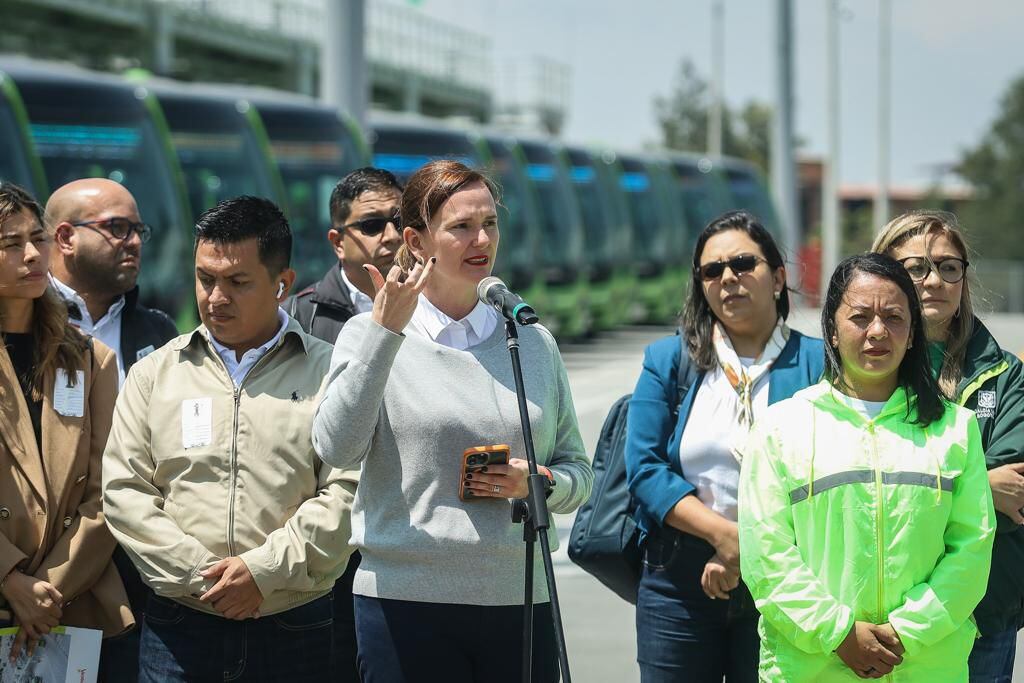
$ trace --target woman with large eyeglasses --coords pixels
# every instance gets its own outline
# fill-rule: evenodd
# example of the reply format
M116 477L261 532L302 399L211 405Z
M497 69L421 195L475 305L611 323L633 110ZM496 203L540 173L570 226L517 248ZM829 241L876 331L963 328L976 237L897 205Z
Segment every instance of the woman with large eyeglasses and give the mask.
M1000 513L987 594L975 612L981 636L975 643L969 663L972 681L1009 681L1013 671L1017 631L1024 621L1024 581L1020 580L1024 559L1024 516L1020 513L1024 503L1024 366L1016 356L1001 347L973 312L967 268L968 246L955 216L943 211L912 211L889 222L876 239L872 251L888 254L901 262L912 278L921 299L932 368L946 397L977 412L995 508Z
M698 236L692 262L692 279L682 319L681 335L658 340L646 349L643 368L630 403L625 456L629 489L637 506L644 561L636 609L638 659L644 683L756 681L758 660L757 612L740 576L737 519L737 491L740 468L732 450L767 406L819 381L824 363L822 342L788 329L789 298L784 261L772 237L755 217L745 212L730 212L716 219Z

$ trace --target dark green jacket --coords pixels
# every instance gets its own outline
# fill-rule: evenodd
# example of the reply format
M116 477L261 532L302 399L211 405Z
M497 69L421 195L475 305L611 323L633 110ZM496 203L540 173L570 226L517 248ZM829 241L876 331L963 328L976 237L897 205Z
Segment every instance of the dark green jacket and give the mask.
M968 346L965 358L964 378L958 387L956 398L958 403L975 411L979 424L988 469L1024 461L1024 364L1014 355L1000 348L995 339L980 321L976 320L974 332ZM988 588L985 596L975 612L980 632L986 636L1024 625L1024 528L1015 524L1005 515L997 513L998 524Z

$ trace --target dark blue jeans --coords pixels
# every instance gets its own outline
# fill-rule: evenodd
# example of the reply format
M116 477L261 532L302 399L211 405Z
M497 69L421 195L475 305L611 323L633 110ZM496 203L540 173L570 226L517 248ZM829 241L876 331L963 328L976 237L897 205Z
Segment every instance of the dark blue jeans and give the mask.
M729 600L711 600L702 590L700 582L705 564L714 554L713 548L701 539L673 531L666 531L645 541L643 570L639 588L636 612L638 661L643 683L722 683L723 677L729 683L756 682L759 658L758 613L743 582L733 591Z
M134 628L126 633L103 640L97 681L101 683L135 683L138 677L140 636L143 625L145 608L151 591L142 581L137 570L121 546L116 546L113 555L113 560L124 585L132 612L136 623Z
M141 636L139 681L146 683L222 683L226 681L260 682L333 680L330 672L333 616L332 596L328 595L301 606L277 614L239 621L199 612L162 597L151 595Z
M360 554L356 551L351 557L344 573L337 581L333 590L334 613L332 665L332 680L338 683L359 683L357 656L357 647L352 589L354 576L361 560Z
M374 598L356 595L354 599L360 670L363 683L519 683L522 679L522 606L482 606L415 602ZM555 683L560 679L550 603L534 605L534 627L532 680L536 683Z
M1017 632L1016 628L1002 632L984 636L976 640L969 658L969 678L971 683L1011 683L1014 666Z

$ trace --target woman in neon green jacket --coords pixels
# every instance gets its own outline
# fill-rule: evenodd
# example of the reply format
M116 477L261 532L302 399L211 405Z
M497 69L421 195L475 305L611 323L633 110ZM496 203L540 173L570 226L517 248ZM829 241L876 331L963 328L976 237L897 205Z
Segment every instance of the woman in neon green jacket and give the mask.
M969 616L986 590L995 520L977 422L972 412L943 400L930 369L920 305L912 280L898 262L881 254L866 254L845 260L832 276L822 316L826 353L825 380L765 410L742 450L739 514L741 571L762 616L759 674L762 681L842 681L880 677L892 681L968 681L967 660L977 631Z

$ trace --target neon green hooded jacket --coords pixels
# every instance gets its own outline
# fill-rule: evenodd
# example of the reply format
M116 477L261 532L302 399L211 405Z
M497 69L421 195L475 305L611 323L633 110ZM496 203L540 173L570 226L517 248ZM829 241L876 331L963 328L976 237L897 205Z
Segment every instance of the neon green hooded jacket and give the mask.
M894 626L906 650L903 661L885 681L968 681L967 659L977 632L970 615L985 593L996 523L977 421L972 412L949 403L943 416L925 428L916 424L916 400L899 387L873 421L846 404L827 382L822 382L768 408L759 419L741 452L739 524L741 572L760 612L760 681L860 681L834 652L857 620Z

